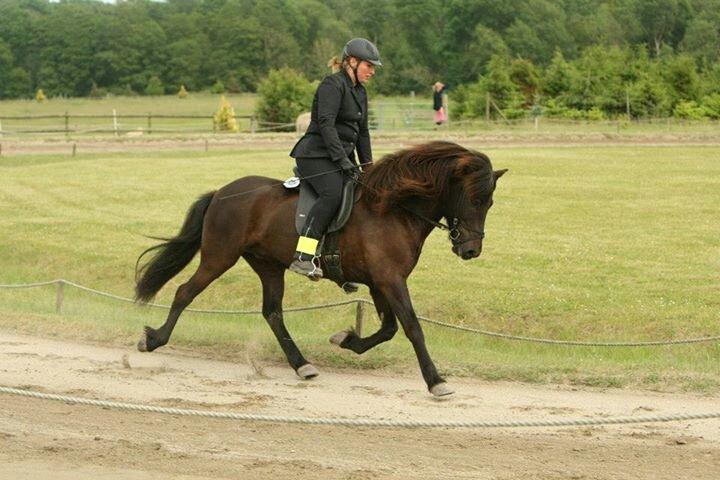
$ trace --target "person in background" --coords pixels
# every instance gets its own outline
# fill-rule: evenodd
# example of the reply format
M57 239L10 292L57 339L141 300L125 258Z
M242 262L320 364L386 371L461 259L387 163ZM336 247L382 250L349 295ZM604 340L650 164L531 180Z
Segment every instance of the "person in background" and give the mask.
M381 66L379 51L373 43L363 38L356 38L349 41L344 47L339 71L324 78L318 87L313 100L310 123L304 136L299 140L290 153L291 157L295 158L300 175L310 183L319 197L309 212L296 247L294 259L288 268L294 272L315 279L322 278L323 272L312 260L316 256L319 241L325 233L340 205L344 175L357 173L359 167L355 159L355 149L358 155L360 164L364 166L372 163L372 156L368 124L368 100L365 85L375 73L375 68Z
M446 89L446 85L438 81L433 86L433 109L435 112L434 117L434 121L436 125L440 125L446 121L447 121L447 113L443 105L443 94Z

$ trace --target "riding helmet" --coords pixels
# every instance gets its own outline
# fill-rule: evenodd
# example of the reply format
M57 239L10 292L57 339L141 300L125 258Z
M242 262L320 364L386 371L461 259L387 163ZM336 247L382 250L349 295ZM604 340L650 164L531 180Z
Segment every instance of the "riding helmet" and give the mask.
M349 41L348 41L343 50L343 58L351 56L358 58L358 59L366 61L376 66L382 66L378 49L373 43L366 39L362 38L355 38Z

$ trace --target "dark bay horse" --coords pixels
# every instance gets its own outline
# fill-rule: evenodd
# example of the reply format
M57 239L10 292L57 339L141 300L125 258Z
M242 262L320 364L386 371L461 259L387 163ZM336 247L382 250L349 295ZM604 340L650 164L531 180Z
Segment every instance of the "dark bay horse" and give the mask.
M485 221L498 178L507 170L494 171L487 156L452 143L435 141L388 155L361 174L360 198L339 238L342 268L347 280L368 285L381 322L380 330L362 339L352 329L332 336L331 341L360 355L395 336L398 320L414 348L428 389L436 396L454 393L438 373L425 345L424 335L413 308L406 282L418 261L425 239L443 217L448 221L453 253L466 260L479 256L482 249ZM284 325L282 306L285 270L291 262L298 237L293 223L298 194L281 186L278 180L257 176L248 176L201 196L191 207L178 235L143 252L138 261L148 252L156 253L137 273L136 300L147 303L165 283L180 272L200 249L201 261L193 276L177 289L167 320L159 329L147 327L137 347L142 351L152 351L167 343L181 313L207 286L235 264L242 256L261 279L263 290L263 314L293 368L301 378L312 378L319 372L304 358Z

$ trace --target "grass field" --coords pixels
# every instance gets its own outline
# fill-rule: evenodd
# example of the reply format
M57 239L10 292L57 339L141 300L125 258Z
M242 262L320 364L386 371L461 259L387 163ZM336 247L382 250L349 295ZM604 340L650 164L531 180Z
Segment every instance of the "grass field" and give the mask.
M456 324L519 335L587 341L657 340L719 335L720 235L717 208L720 201L720 147L486 148L496 167L511 170L500 182L489 218L483 256L467 263L452 255L447 238L438 231L430 236L409 285L417 313ZM1 157L0 168L0 285L64 278L119 295L131 296L136 255L155 242L144 237L175 234L190 203L199 195L249 173L286 178L292 166L285 149L259 151ZM425 324L429 349L440 369L448 374L511 380L712 391L720 390L720 348L719 344L632 348L587 348L537 345L482 337ZM133 345L143 324L161 325L166 312L116 302L66 288L63 314L55 314L54 289L0 290L0 328ZM318 365L397 369L420 375L410 344L402 334L360 357L327 344L329 335L354 323L354 309L346 307L287 315L287 322L303 352ZM263 318L184 314L170 343L242 360L248 355L264 361L285 361ZM260 284L248 266L240 262L198 298L192 306L219 309L258 309L261 303ZM330 282L312 283L288 274L285 307L348 299ZM170 303L175 288L193 271L190 267L162 291L157 302ZM378 324L373 314L365 329L373 330ZM365 288L358 295L369 298Z

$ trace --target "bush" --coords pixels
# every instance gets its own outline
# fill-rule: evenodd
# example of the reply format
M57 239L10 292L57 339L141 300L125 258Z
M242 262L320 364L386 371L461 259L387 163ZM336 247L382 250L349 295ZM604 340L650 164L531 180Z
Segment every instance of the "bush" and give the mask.
M221 80L217 80L213 86L211 88L211 93L216 94L222 94L226 92L226 89L224 84Z
M213 116L213 121L214 129L218 131L235 132L239 132L239 127L235 118L235 114L234 109L230 103L222 96L220 100L219 108Z
M259 99L256 110L259 121L276 123L293 124L289 129L294 129L294 123L297 116L301 113L310 110L312 102L315 85L307 80L301 73L289 68L283 68L278 70L271 70L268 75L260 84L258 89Z
M145 89L145 95L155 96L164 95L164 88L161 80L156 76L152 76L149 80Z
M699 105L694 101L681 101L676 106L673 113L673 117L692 120L702 120L708 118L708 111L704 107Z
M93 80L89 94L89 97L94 99L98 99L106 97L108 93L106 89L98 87L98 86Z
M720 93L715 93L703 97L702 101L702 105L704 108L708 117L714 119L720 119Z

